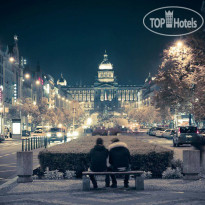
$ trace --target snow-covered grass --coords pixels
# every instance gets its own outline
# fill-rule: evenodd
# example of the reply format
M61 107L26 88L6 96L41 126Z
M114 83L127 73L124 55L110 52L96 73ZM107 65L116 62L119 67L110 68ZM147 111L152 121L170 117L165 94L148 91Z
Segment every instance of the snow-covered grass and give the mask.
M83 171L87 171L90 165L89 156L90 150L94 147L96 143L96 139L99 137L103 138L105 147L108 147L112 140L115 136L87 136L85 137L81 137L66 143L57 145L44 150L39 153L39 160L42 170L45 170L48 166L50 170L57 170L65 172L68 170L75 171L76 177L81 177ZM131 154L131 170L142 170L147 172L151 172L153 177L161 177L163 171L165 171L170 164L173 157L173 151L162 147L161 146L138 140L133 136L117 136L119 138L120 141L127 143L129 149Z
M90 149L92 149L96 143L96 139L100 137L104 140L104 144L107 148L111 142L111 138L112 139L117 136L85 136L71 141L69 142L50 147L43 151L44 152L57 153L89 153ZM158 145L145 142L136 139L135 137L131 136L118 136L117 137L120 141L124 142L128 145L128 149L130 150L131 155L140 154L147 154L151 152L162 153L160 152L165 152L169 151L169 150Z

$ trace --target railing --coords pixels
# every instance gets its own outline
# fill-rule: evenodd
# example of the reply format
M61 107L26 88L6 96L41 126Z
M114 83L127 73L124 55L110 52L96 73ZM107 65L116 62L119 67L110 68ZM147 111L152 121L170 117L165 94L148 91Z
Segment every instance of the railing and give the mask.
M31 137L23 139L22 140L22 151L30 151L34 149L42 148L43 147L47 148L48 140L47 142L47 137L43 136L41 137Z

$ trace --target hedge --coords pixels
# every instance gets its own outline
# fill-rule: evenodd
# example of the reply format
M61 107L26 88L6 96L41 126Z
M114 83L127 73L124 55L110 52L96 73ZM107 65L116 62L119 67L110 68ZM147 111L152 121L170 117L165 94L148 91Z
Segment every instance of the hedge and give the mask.
M79 177L81 176L82 172L87 170L89 166L88 154L90 150L95 144L96 139L100 136L88 136L90 137L84 137L74 140L70 142L54 146L50 148L44 150L39 153L39 158L41 169L45 170L47 166L51 170L57 170L65 172L67 170L71 170L76 171L76 175ZM163 173L170 164L173 157L173 151L154 144L149 143L140 141L133 137L127 136L119 136L120 141L126 142L130 151L131 155L131 169L136 170L151 171L154 178L155 177L161 177ZM102 136L100 137L104 139L104 143L106 147L110 144L110 140L114 137L108 136Z

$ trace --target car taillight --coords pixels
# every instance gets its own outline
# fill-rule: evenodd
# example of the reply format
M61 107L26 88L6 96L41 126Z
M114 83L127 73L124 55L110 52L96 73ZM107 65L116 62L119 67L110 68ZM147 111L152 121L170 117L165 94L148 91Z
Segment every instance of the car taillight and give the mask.
M181 132L179 127L178 133L180 134Z
M199 134L199 131L198 128L196 133Z

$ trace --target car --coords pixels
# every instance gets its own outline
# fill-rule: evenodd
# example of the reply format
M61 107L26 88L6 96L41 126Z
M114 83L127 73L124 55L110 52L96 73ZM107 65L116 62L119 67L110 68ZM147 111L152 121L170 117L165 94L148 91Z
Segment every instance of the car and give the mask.
M5 136L4 135L0 135L0 142L1 142L5 140Z
M35 130L35 131L31 133L31 137L39 137L47 135L44 133L46 132L44 132L41 130Z
M105 127L97 127L93 130L92 135L93 136L99 135L102 136L107 136L108 134L108 130L105 129Z
M139 132L138 128L134 128L132 131L133 134L138 134Z
M22 130L22 137L29 137L30 135L30 131L26 130Z
M198 130L199 134L199 136L200 136L202 141L201 142L204 146L205 144L205 128L200 129Z
M173 136L173 146L176 147L176 146L178 147L183 144L191 144L191 145L193 144L201 141L201 138L199 134L198 135L198 130L196 126L180 126L179 128L175 130L175 134Z
M205 137L205 128L200 129L198 130L199 134L201 137Z
M169 139L172 139L174 134L176 133L174 129L167 129L163 132L162 137Z
M84 130L84 135L87 136L92 136L93 130L92 128L87 128L85 129Z
M54 128L50 128L49 133L48 131L46 135L49 143L52 141L52 142L57 141L58 141L62 142L63 140L66 141L67 139L65 128L53 127Z
M164 128L158 127L153 127L155 128L150 128L152 129L149 135L152 136L156 136L156 132L162 130L164 130Z
M154 136L154 132L156 131L156 127L152 127L152 129L151 127L147 133L148 134L151 136Z
M37 126L35 131L31 133L31 137L39 137L47 135L46 134L42 126Z
M164 134L165 128L159 128L161 129L156 129L156 133L155 136L158 137L162 137L163 132Z

